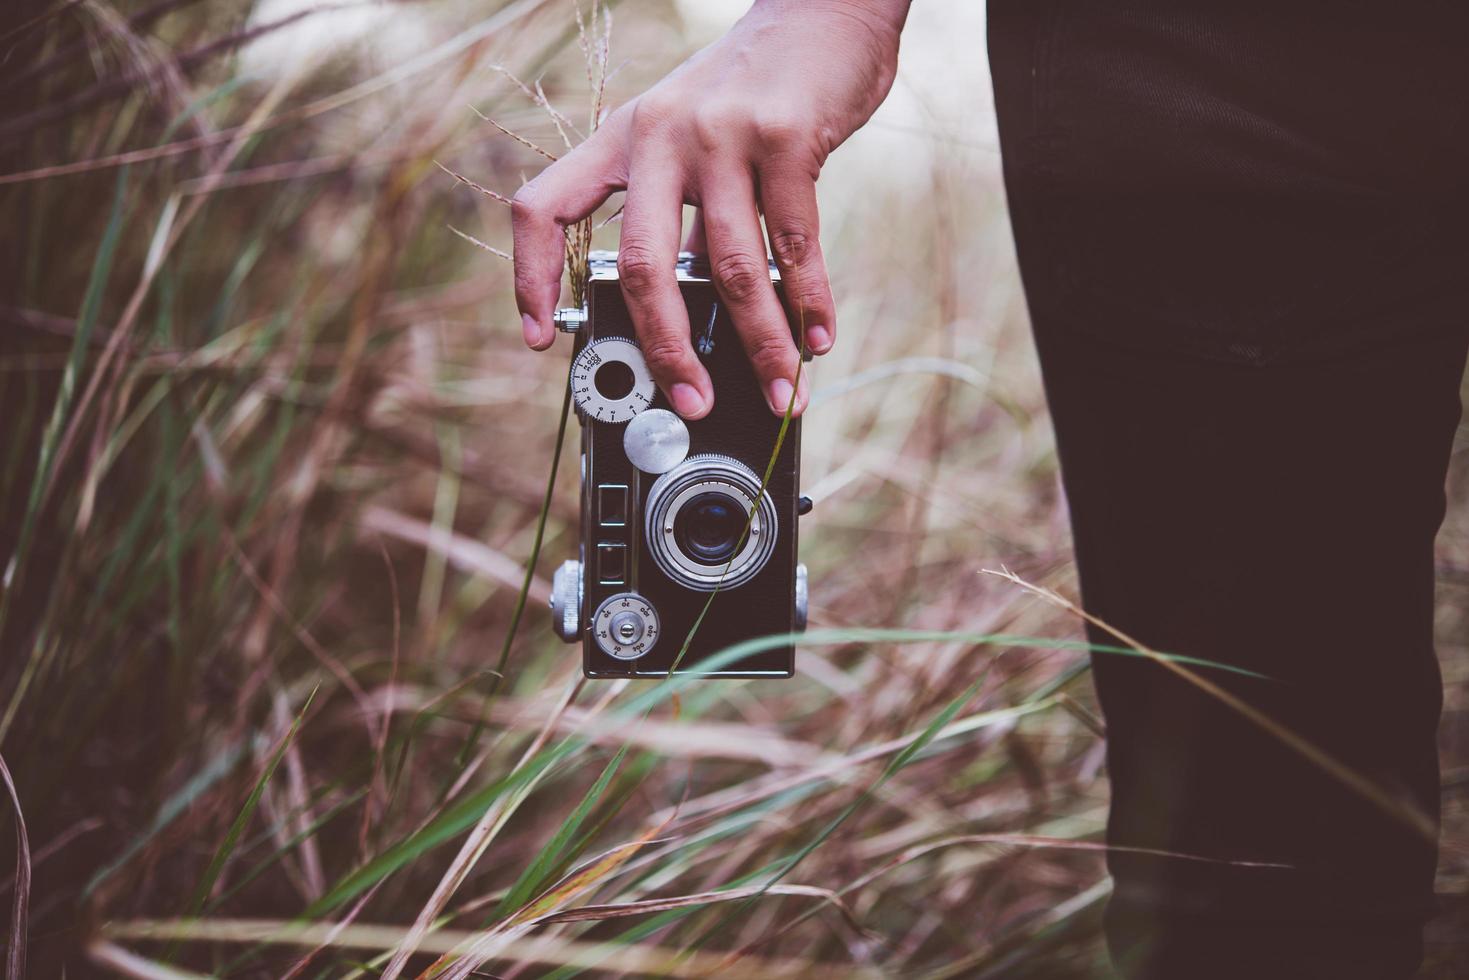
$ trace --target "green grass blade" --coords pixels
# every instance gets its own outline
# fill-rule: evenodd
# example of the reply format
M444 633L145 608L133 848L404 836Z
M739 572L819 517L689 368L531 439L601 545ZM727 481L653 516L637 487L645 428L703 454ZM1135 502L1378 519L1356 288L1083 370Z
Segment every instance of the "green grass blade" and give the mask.
M495 914L497 919L524 907L535 895L548 878L572 839L593 809L601 800L628 750L628 745L624 743L609 762L595 783L585 795L571 815L564 820L551 840L538 851L536 858L523 872L497 907Z
M206 911L214 911L297 848L306 840L313 837L328 824L363 798L368 790L364 787L348 795L328 809L323 815L292 836L209 904Z
M570 415L571 401L571 386L568 378L564 393L562 409L544 496L537 521L531 553L527 561L525 575L508 625L489 691L483 701L480 716L461 748L458 762L461 767L467 763L472 746L476 744L485 724L490 704L498 692L513 643L526 605L542 545Z
M217 849L188 902L186 917L197 917L254 813L268 783L293 741L316 694L314 688L279 744L269 758L247 799ZM172 959L172 948L164 959Z
M979 633L960 630L934 630L862 627L818 630L801 633L774 634L752 638L726 648L722 652L737 660L752 653L786 645L811 646L882 643L903 644L930 642L967 642L977 645L996 645L1073 650L1150 659L1160 659L1180 664L1214 669L1260 680L1275 680L1269 676L1231 664L1179 654L1144 652L1132 647L1098 644L1077 640L1056 639L1024 635Z
M177 818L188 810L193 803L229 773L243 754L243 745L236 742L217 755L181 788L163 803L146 831L129 845L120 856L97 872L82 890L82 898L87 898L94 890L127 864L151 841Z
M52 460L71 405L101 304L103 291L110 277L126 213L128 169L124 168L118 174L109 218L90 271L88 283L83 295L72 346L51 413L45 428L17 543L6 567L0 575L0 636L4 632L11 598L16 591L15 584L24 565L42 517L44 487L49 483ZM22 690L12 693L0 726L1 744L18 709ZM33 648L31 656L34 661L38 648Z
M958 713L961 709L979 690L989 675L987 670L944 706L924 728L917 737L892 757L877 778L807 843L783 861L777 862L774 870L763 884L759 893L743 900L724 910L704 932L704 938L721 928L731 919L745 910L793 870L833 834L891 778L919 753ZM689 949L697 949L701 944L702 940L690 944Z

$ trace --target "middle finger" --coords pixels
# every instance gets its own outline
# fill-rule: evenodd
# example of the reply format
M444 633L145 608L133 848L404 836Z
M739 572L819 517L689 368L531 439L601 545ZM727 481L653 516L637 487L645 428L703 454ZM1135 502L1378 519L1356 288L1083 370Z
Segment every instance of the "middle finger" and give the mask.
M790 325L772 284L755 198L753 177L746 171L733 169L708 175L701 181L701 211L712 279L734 322L772 411L781 416L786 412L799 373L800 384L791 410L798 415L806 404L805 372L798 372L800 357L792 338Z

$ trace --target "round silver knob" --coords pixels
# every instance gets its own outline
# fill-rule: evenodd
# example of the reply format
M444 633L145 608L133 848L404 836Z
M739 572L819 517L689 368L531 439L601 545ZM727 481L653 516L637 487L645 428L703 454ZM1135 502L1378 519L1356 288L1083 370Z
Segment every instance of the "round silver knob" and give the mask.
M587 313L585 309L579 308L562 308L556 310L553 316L554 323L558 330L569 333L576 333L587 320Z
M623 445L626 456L640 471L652 474L662 474L679 464L687 457L690 445L690 436L687 426L679 416L665 409L649 409L636 416L628 423L624 432Z
M611 620L610 627L612 634L620 645L628 646L636 643L642 636L644 629L644 624L642 620L637 614L630 612L623 612L614 615Z
M803 631L807 629L809 597L808 573L807 566L803 563L797 563L795 574L795 627L797 631Z
M656 643L660 630L660 622L656 611L648 601L636 593L619 593L603 601L594 614L590 625L595 641L600 649L608 655L621 660L635 660L649 652Z
M563 641L574 642L579 639L581 631L582 573L582 562L575 560L567 560L554 572L550 605L554 631Z

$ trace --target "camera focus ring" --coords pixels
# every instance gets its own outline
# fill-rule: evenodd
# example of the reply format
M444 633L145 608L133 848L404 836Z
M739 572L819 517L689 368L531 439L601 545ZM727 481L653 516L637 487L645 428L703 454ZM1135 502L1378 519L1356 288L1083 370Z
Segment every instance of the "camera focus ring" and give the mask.
M682 586L700 591L737 587L749 581L765 566L773 552L779 528L775 508L768 494L761 490L759 478L745 465L724 455L707 454L690 457L658 478L649 492L645 509L645 532L650 552L661 571Z

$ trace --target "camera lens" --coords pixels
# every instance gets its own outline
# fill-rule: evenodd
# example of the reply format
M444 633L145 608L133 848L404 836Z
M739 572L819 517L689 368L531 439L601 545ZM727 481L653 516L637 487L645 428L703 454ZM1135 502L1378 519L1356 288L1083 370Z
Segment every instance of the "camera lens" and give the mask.
M698 494L683 504L674 521L674 538L677 545L686 555L704 564L713 565L724 564L732 558L738 548L747 516L737 501L727 494L719 491L707 491Z
M780 529L775 506L755 472L739 461L715 453L691 456L658 477L648 492L644 508L644 536L658 569L681 587L702 591L735 588L750 581L766 566L774 552Z

